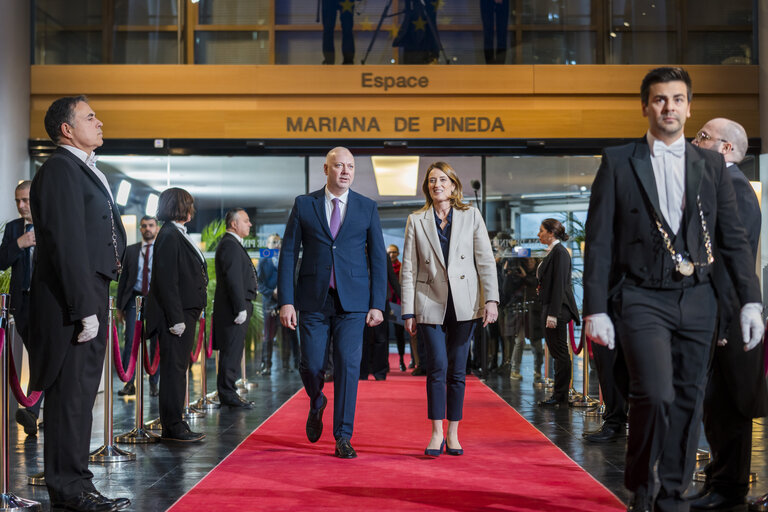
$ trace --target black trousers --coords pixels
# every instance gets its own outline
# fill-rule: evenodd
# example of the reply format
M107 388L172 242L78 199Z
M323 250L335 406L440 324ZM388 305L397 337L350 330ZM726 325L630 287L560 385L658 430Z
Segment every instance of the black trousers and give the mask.
M707 283L688 288L675 290L646 289L626 284L622 289L617 311L617 337L621 342L630 379L629 435L626 460L625 485L631 492L653 492L654 468L658 463L659 490L655 503L656 511L689 510L683 496L692 478L699 437L707 368L716 319L716 301L713 288Z
M45 420L46 424L44 440L44 468L46 484L52 502L64 501L75 497L84 491L89 492L95 489L92 480L93 475L88 468L93 417L92 412L103 370L107 336L107 305L109 281L98 280L95 284L99 298L103 297L98 310L99 330L96 338L84 343L79 343L74 339L61 341L71 345L66 353L59 375L45 391L47 402ZM77 328L74 337L81 331Z
M300 361L300 351L297 331L285 327L281 325L280 329L282 340L282 348L281 353L283 368L289 368L291 358L293 358L295 368L298 369Z
M627 402L629 390L629 377L620 341L617 339L614 351L596 343L592 343L592 350L600 384L605 410L603 417L605 425L620 429L625 428L628 412Z
M239 401L239 396L235 384L241 373L241 364L244 348L244 341L252 313L252 308L249 309L245 322L239 325L234 323L226 328L227 338L221 345L219 351L219 360L217 372L217 389L220 401L224 404L229 403L235 403Z
M375 327L365 326L363 338L362 357L360 368L360 380L366 380L369 374L373 374L376 380L384 380L389 370L387 328L387 323L385 321Z
M568 402L569 397L571 374L571 363L570 354L568 349L567 326L569 318L563 310L557 320L557 324L555 328L546 328L546 313L542 313L542 323L544 326L545 340L554 364L554 382L553 397L559 402L564 403Z
M339 16L342 32L342 52L344 65L353 63L355 49L354 45L353 22L354 7L346 11L341 5L341 0L322 0L322 22L323 26L322 49L326 64L335 64L334 31L336 23L336 13L339 12Z
M484 49L486 64L504 64L506 56L510 4L509 0L504 0L500 3L495 2L495 0L481 0L480 5L481 17L483 28L483 33Z
M201 310L184 310L185 331L180 337L172 334L165 328L159 332L160 360L160 371L163 376L159 388L159 412L164 434L177 434L184 430L182 415L183 414L185 394L187 389L187 373L190 363L190 354L197 340L197 326Z

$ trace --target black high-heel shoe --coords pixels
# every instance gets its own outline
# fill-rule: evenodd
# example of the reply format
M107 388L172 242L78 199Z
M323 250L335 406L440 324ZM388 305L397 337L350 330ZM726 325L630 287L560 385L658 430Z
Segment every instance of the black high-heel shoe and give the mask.
M463 455L464 452L462 448L457 449L449 448L446 443L445 449L445 453L448 455L457 456Z
M428 449L430 448L425 449L425 455L430 456L437 457L441 455L446 446L446 441L444 438L439 449L435 450L436 449Z

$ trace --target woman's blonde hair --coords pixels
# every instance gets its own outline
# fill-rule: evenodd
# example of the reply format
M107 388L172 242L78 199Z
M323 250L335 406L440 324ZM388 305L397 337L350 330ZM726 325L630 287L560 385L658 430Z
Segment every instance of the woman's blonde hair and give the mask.
M456 186L451 194L450 199L451 206L460 210L465 210L469 209L470 205L462 201L463 198L462 185L460 180L454 169L446 162L439 161L431 164L427 170L425 176L422 186L422 191L425 197L425 205L419 211L425 211L433 206L433 201L429 192L429 177L432 170L437 169L443 172L451 181Z

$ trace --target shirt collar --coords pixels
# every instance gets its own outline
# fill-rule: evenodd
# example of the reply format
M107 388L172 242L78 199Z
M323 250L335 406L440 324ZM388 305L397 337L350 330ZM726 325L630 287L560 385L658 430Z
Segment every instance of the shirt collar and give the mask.
M685 139L684 134L681 134L680 137L671 144L667 145L665 144L668 148L673 149L677 149L684 154L685 148ZM654 154L654 143L657 142L664 144L662 141L654 137L649 130L647 133L647 142L649 146L652 156L658 156Z
M59 147L65 148L82 161L89 166L95 165L98 158L94 151L89 154L82 150L73 146L69 145L62 145Z
M146 248L146 246L155 244L154 243L154 238L152 241L148 242L142 240L141 244L142 243L141 247L142 249Z
M555 239L552 243L547 246L546 251L549 252L554 248L554 246L560 243L560 240L556 238Z
M243 243L243 238L234 232L230 231L227 231L227 233L234 237L242 246Z
M187 229L185 225L184 224L177 221L172 221L172 224L176 226L182 233L186 235L187 233Z
M339 199L339 203L346 204L348 199L349 189L348 189L340 196L336 196L331 193L326 186L324 190L325 190L325 194L326 200L327 202L331 202L335 198Z

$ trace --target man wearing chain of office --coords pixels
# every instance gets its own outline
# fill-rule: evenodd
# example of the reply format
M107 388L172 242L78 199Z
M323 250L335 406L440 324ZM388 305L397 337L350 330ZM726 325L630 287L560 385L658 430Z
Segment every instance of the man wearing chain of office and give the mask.
M593 184L587 220L584 286L585 333L595 342L611 347L621 342L630 377L629 435L626 458L625 485L633 494L628 511L689 511L689 504L682 496L691 481L699 435L707 366L712 348L716 317L716 296L710 277L714 257L722 258L739 294L744 350L751 350L759 343L763 333L761 296L747 234L738 216L736 198L722 155L693 146L685 140L683 126L690 115L691 81L685 69L668 67L655 69L646 74L641 86L642 114L648 118L649 129L641 139L626 145L606 149Z

